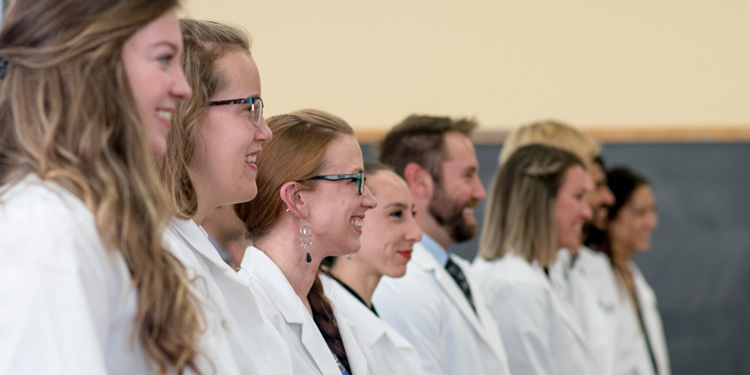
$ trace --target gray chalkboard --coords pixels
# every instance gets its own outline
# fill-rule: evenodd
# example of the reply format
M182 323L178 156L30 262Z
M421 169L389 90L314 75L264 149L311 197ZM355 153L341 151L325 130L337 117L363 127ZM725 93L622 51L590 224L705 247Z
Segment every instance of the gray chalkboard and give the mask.
M659 227L654 234L652 251L635 256L635 260L658 295L674 375L727 375L750 374L750 286L750 159L750 143L612 143L603 145L603 154L608 166L626 165L646 176L652 182L659 209ZM481 180L488 186L497 167L501 145L477 145ZM455 246L452 250L470 260L476 255L477 238L470 242ZM364 144L365 159L374 160L370 144ZM480 204L476 214L481 226L484 213L484 204Z

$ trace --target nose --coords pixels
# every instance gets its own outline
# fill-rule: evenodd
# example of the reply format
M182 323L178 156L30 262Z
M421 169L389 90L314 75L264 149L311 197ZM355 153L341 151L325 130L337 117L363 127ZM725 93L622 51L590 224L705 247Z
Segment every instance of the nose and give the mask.
M601 199L602 203L608 207L611 207L615 202L614 196L610 188L606 185L604 185L601 189Z
M254 139L261 142L271 140L273 136L272 132L265 119L264 116L261 116L261 122L256 131Z
M649 216L649 226L652 230L657 228L658 226L658 215L654 210Z
M582 207L581 215L584 220L584 221L588 222L589 221L593 218L593 214L592 210L590 206L587 201L582 201L581 207Z
M183 72L182 68L178 66L176 70L176 75L175 80L171 88L171 95L178 100L183 100L189 98L192 94L192 90L189 85Z
M363 188L362 201L361 205L367 209L368 210L376 207L378 203L376 198L374 196L369 188L365 185Z
M408 214L410 218L406 224L408 227L406 232L405 239L411 243L415 243L421 241L422 237L422 231L417 222L415 218L409 212Z
M481 201L485 199L486 197L486 192L478 175L479 174L475 175L473 185L474 185L473 198L477 200L477 201Z

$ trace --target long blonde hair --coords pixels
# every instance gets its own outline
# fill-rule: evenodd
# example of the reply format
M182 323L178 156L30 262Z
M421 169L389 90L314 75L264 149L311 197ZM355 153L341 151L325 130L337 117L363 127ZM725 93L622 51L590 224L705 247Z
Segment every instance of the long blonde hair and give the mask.
M557 192L563 184L566 171L576 165L585 168L582 161L575 154L555 147L539 144L532 144L518 148L508 159L495 174L490 191L480 241L479 255L486 260L492 260L503 257L506 253L513 251L531 263L535 260L543 267L549 266L554 261L557 250L556 241L555 205Z
M98 232L105 247L122 255L130 271L138 302L133 338L137 337L162 374L173 368L179 372L188 367L195 367L201 319L194 296L190 293L184 268L162 245L163 228L172 213L166 194L160 182L124 66L121 51L126 40L138 30L178 5L176 0L93 0L87 1L39 0L11 2L0 31L0 58L7 63L4 76L0 81L0 185L10 184L32 173L61 186L82 200L93 213Z
M181 64L193 93L191 97L178 103L172 116L172 128L167 138L167 153L159 162L159 168L177 211L177 216L184 219L193 217L197 210L197 197L193 183L188 172L188 165L193 155L195 147L195 140L199 122L206 116L207 108L206 103L229 83L217 66L217 61L231 51L246 51L249 55L250 43L247 33L236 27L216 22L187 19L180 19L184 47Z

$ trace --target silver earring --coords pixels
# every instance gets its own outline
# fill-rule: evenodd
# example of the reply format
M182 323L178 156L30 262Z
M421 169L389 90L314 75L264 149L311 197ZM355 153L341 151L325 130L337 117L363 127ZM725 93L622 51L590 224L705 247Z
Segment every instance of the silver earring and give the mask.
M312 261L311 257L309 253L309 249L312 243L311 231L304 220L301 220L301 226L299 230L299 236L300 244L306 251L306 255L305 259L308 264Z

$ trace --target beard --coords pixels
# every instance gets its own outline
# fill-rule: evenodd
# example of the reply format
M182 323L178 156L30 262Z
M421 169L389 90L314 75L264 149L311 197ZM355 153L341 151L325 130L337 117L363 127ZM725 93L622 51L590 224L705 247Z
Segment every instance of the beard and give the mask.
M459 243L468 241L475 237L477 229L475 221L469 221L464 217L464 208L473 208L477 206L478 201L473 199L463 202L457 202L450 197L445 191L442 186L438 186L434 191L434 195L428 207L428 211L438 224L448 230L450 236L454 243Z

